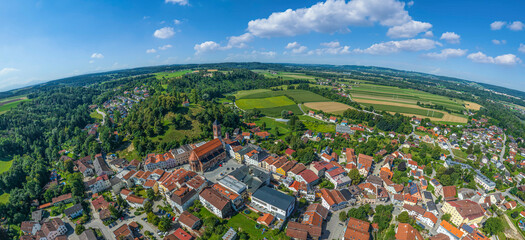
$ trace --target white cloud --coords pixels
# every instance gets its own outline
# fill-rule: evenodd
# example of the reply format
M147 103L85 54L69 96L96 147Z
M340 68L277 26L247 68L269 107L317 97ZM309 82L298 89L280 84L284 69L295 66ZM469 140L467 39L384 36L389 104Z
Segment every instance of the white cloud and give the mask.
M377 54L388 54L395 53L403 51L413 52L417 51L428 50L435 48L437 46L441 46L442 44L436 41L422 38L423 39L413 39L398 41L392 41L374 44L368 48L363 50L359 49L353 50L358 53Z
M19 71L19 69L7 67L0 70L0 76L2 75L6 75L11 73Z
M285 48L287 49L290 49L297 48L301 46L298 42L290 42L290 44L289 42Z
M490 24L490 26L491 30L500 30L505 24L506 26L506 23L502 21L496 21Z
M247 47L246 43L252 41L253 37L253 35L249 33L246 33L239 36L233 36L229 37L229 39L228 44L226 48L229 49L234 47L237 48L243 48Z
M404 9L405 3L397 0L352 0L347 3L345 0L328 0L325 2L320 2L308 8L302 8L294 10L290 9L283 12L274 12L268 18L264 18L253 20L248 23L248 31L258 37L294 36L311 32L329 33L340 32L349 32L348 26L369 26L377 22L381 25L390 27L402 25L412 20L407 11Z
M154 37L162 39L166 39L171 37L175 35L174 29L171 27L163 27L165 28L158 29L153 33Z
M104 55L100 53L93 53L91 56L91 58L96 59L100 59L104 58Z
M412 20L402 25L392 27L388 29L387 36L391 37L392 38L411 38L422 32L427 32L433 26L429 23Z
M499 40L496 39L492 40L492 43L496 45L502 45L506 44L506 40Z
M481 52L476 52L478 53L473 53L468 55L467 58L473 61L474 62L483 63L487 63L503 65L514 65L522 62L520 58L519 58L513 54L506 54L494 57L492 57L488 56Z
M518 49L519 52L525 53L525 44L521 43L520 42L520 47Z
M314 54L319 55L331 54L329 55L347 54L351 53L350 48L349 46L341 46L341 44L337 41L333 41L331 42L327 42L319 44L325 48L321 48L309 51L308 54L310 55Z
M145 51L147 52L145 53L149 53L147 54L152 53L156 53L157 52L156 49L149 49Z
M195 55L199 55L203 53L219 50L221 47L219 44L213 41L207 41L200 44L196 44L194 47L195 53Z
M414 5L414 1L409 1L407 4L408 7L412 7Z
M523 29L525 26L525 24L520 21L515 21L511 23L508 24L510 25L506 26L511 30L515 31L519 31L523 30Z
M235 54L229 54L225 59L226 61L247 60L258 60L262 58L269 59L274 59L277 54L276 52L272 51L260 51L255 50L251 51L244 51L243 53Z
M426 32L425 32L423 36L429 38L434 37L434 35L432 31L428 31Z
M463 56L466 54L467 50L465 49L454 49L449 48L445 49L442 49L441 52L436 52L424 54L424 56L431 58L438 59L446 59L450 57L458 57Z
M159 50L166 50L172 47L172 45L168 44L162 46L161 47L160 45Z
M440 39L443 40L448 41L446 42L456 44L460 43L460 35L457 34L453 32L446 32L444 33L443 33Z
M183 5L181 6L187 5L189 4L188 0L165 0L165 3L170 3L174 4Z
M180 20L176 19L174 19L173 22L175 25L181 24L182 22Z

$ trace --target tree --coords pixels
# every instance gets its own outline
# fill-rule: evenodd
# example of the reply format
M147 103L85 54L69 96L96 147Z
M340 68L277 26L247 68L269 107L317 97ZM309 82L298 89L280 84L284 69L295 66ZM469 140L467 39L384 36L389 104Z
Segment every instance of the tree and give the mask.
M397 217L397 221L401 223L409 223L410 221L411 220L409 215L408 212L404 211L400 213Z
M144 204L144 210L149 213L150 212L152 212L153 205L152 205L151 201L146 201Z
M77 224L75 227L75 234L78 235L82 234L85 230L85 229L84 225L80 224Z
M153 200L155 197L155 193L153 189L151 188L150 188L146 191L146 195L148 199Z
M158 225L158 224L160 220L160 218L152 212L150 212L147 214L147 218L148 222L154 225Z
M352 180L352 184L355 185L359 184L361 181L361 176L358 170L357 169L354 169L350 170L348 175L351 180Z
M343 211L339 213L339 219L341 222L345 222L346 221L348 217L346 212Z
M495 217L491 217L485 222L483 227L483 231L489 235L489 236L504 231L504 227L503 223L501 219Z
M433 169L431 165L429 163L426 167L425 165L424 172L426 175L431 175L433 171Z
M451 214L447 213L445 214L441 217L441 219L446 221L450 221L451 218Z
M171 220L167 217L168 216L164 217L158 222L158 226L159 230L165 232L169 231L169 230L171 226Z
M112 216L115 218L120 218L122 216L122 212L123 211L119 210L112 205L109 205L109 211L110 211Z

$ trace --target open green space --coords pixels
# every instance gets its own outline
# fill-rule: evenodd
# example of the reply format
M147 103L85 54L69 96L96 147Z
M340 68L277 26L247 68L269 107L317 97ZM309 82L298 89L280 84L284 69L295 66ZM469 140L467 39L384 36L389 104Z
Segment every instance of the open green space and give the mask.
M192 72L192 70L180 70L182 71L170 72L163 72L155 73L156 78L159 79L163 79L163 78L167 79L176 78L184 75L184 74Z
M3 193L5 194L1 194L0 197L0 203L4 203L4 204L8 202L9 200L9 193Z
M236 101L236 103L238 107L245 110L257 108L257 109L270 108L286 106L296 104L292 100L285 96L278 96L276 97L259 98L255 99L241 99Z
M245 232L250 236L250 239L290 239L282 232L276 235L274 231L268 231L268 228L266 226L262 226L258 229L256 228L257 222L240 213L234 216L228 221L227 225L235 229L241 228ZM266 230L263 235L263 228L267 229Z
M410 114L418 115L437 118L441 118L445 115L441 112L436 111L429 109L422 109L412 108L397 106L390 105L374 104L364 104L362 105L368 106L372 105L377 112L377 110L381 111L394 112Z
M299 118L305 126L308 129L313 131L314 132L335 132L335 125L333 124L327 123L309 116L303 115L298 117Z
M290 105L277 107L269 108L262 108L257 110L259 110L265 115L273 117L281 117L281 114L283 110L286 111L291 111L295 114L293 115L302 115L302 112L297 105L293 104L295 105Z
M102 120L103 118L104 117L100 114L95 110L96 111L91 112L90 114L91 118L95 119L96 120Z
M0 174L9 170L13 163L13 160L10 158L4 157L0 157Z
M256 99L272 97L281 96L286 96L292 99L297 103L310 102L319 102L330 101L330 100L320 95L304 90L285 90L281 91L264 91L256 92L249 94L243 94L242 96L238 96L239 99Z
M286 123L282 122L279 122L273 119L266 117L262 117L258 119L254 122L258 125L256 126L261 126L263 122L266 124L266 129L265 127L264 131L268 131L269 133L273 134L275 133L275 129L278 129L279 133L282 134L286 134L290 132L290 128L289 127Z
M32 101L31 100L24 97L18 100L14 101L13 100L15 99L5 99L0 102L0 114L15 108L21 103L24 102Z

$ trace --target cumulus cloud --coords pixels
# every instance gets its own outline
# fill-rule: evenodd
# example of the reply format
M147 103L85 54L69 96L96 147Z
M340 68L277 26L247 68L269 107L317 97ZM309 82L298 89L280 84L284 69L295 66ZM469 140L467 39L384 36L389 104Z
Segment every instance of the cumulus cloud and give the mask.
M272 51L260 51L254 50L252 51L245 51L241 54L229 54L225 59L226 61L245 60L257 60L263 58L270 59L274 58L277 54L276 52Z
M525 44L521 43L520 42L520 47L518 49L519 52L524 53L525 53Z
M195 55L199 55L203 53L215 51L220 49L221 47L219 44L213 41L207 41L200 44L196 44L194 47L195 53Z
M457 34L453 32L446 32L444 33L443 33L440 39L443 40L448 41L446 42L456 44L460 43L460 35Z
M525 24L520 21L515 21L511 23L508 24L510 25L506 26L511 30L515 31L519 31L523 30L523 29L525 26Z
M502 45L506 44L506 40L499 40L496 39L492 40L492 43L496 45Z
M320 2L308 8L302 8L294 10L290 9L283 12L274 12L268 18L264 18L253 20L248 23L248 31L258 37L268 37L291 36L313 32L327 33L342 32L349 32L348 26L369 26L378 23L383 26L392 27L402 25L411 21L412 19L404 8L406 3L395 0L352 0L348 2L344 0L328 0L325 2Z
M442 49L441 52L436 52L424 54L424 56L431 58L438 59L442 59L442 60L446 59L450 57L458 57L463 56L466 54L467 50L465 49L456 49L449 48L445 49Z
M307 47L305 46L303 46L297 42L289 42L285 47L286 49L290 49L292 54L298 54L305 53L307 49Z
M228 44L226 48L234 48L232 47L239 48L243 48L247 47L246 43L252 41L253 37L253 35L249 33L246 33L239 36L233 36L229 37L229 39Z
M428 31L424 33L423 36L429 38L433 37L434 35L432 31Z
M334 55L343 54L347 54L351 53L350 48L349 46L341 46L341 44L337 41L333 41L331 42L327 42L319 44L325 48L320 48L313 50L309 51L308 54L311 55L315 54L316 55L323 55L327 54Z
M407 4L408 7L412 7L414 5L414 1L409 1Z
M287 49L290 49L297 48L301 46L298 42L290 42L290 44L289 42L285 48Z
M413 20L401 25L392 27L388 29L387 36L388 36L392 38L411 38L422 32L427 32L433 26L429 23L423 22Z
M6 75L11 73L19 71L19 69L7 67L0 70L0 76L2 75Z
M93 53L91 56L92 59L100 59L104 58L104 55L100 53Z
M363 50L359 49L355 49L354 52L360 53L375 54L375 55L382 54L387 54L396 53L404 51L411 52L427 50L433 49L437 46L441 46L441 43L428 39L423 38L421 39L411 39L399 41L392 41L374 44L368 48Z
M168 44L162 46L161 47L160 45L159 50L166 50L172 47L172 45Z
M175 25L181 24L182 22L180 20L176 19L174 19L173 22Z
M150 54L151 53L156 53L157 52L156 49L148 49L147 48L146 53Z
M165 3L170 3L174 4L183 5L181 6L187 5L189 4L188 0L165 0Z
M503 26L506 25L506 22L500 21L494 21L494 22L490 24L491 31L492 30L498 30L502 29Z
M478 53L473 53L468 55L467 58L473 61L474 62L483 63L487 63L503 65L514 65L522 62L520 58L519 58L513 54L506 54L494 57L487 56L487 55L481 52L476 52Z
M165 28L158 29L153 33L154 37L161 39L166 39L171 37L175 35L174 29L171 27L163 27Z

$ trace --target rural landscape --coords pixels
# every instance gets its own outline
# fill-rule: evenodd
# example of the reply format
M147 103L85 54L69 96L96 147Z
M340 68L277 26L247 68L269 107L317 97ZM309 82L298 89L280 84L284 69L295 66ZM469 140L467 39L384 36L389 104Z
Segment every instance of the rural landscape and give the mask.
M525 1L318 0L314 1L166 0L0 1L0 50L0 216L0 240L516 240L525 239L525 68L524 15Z

